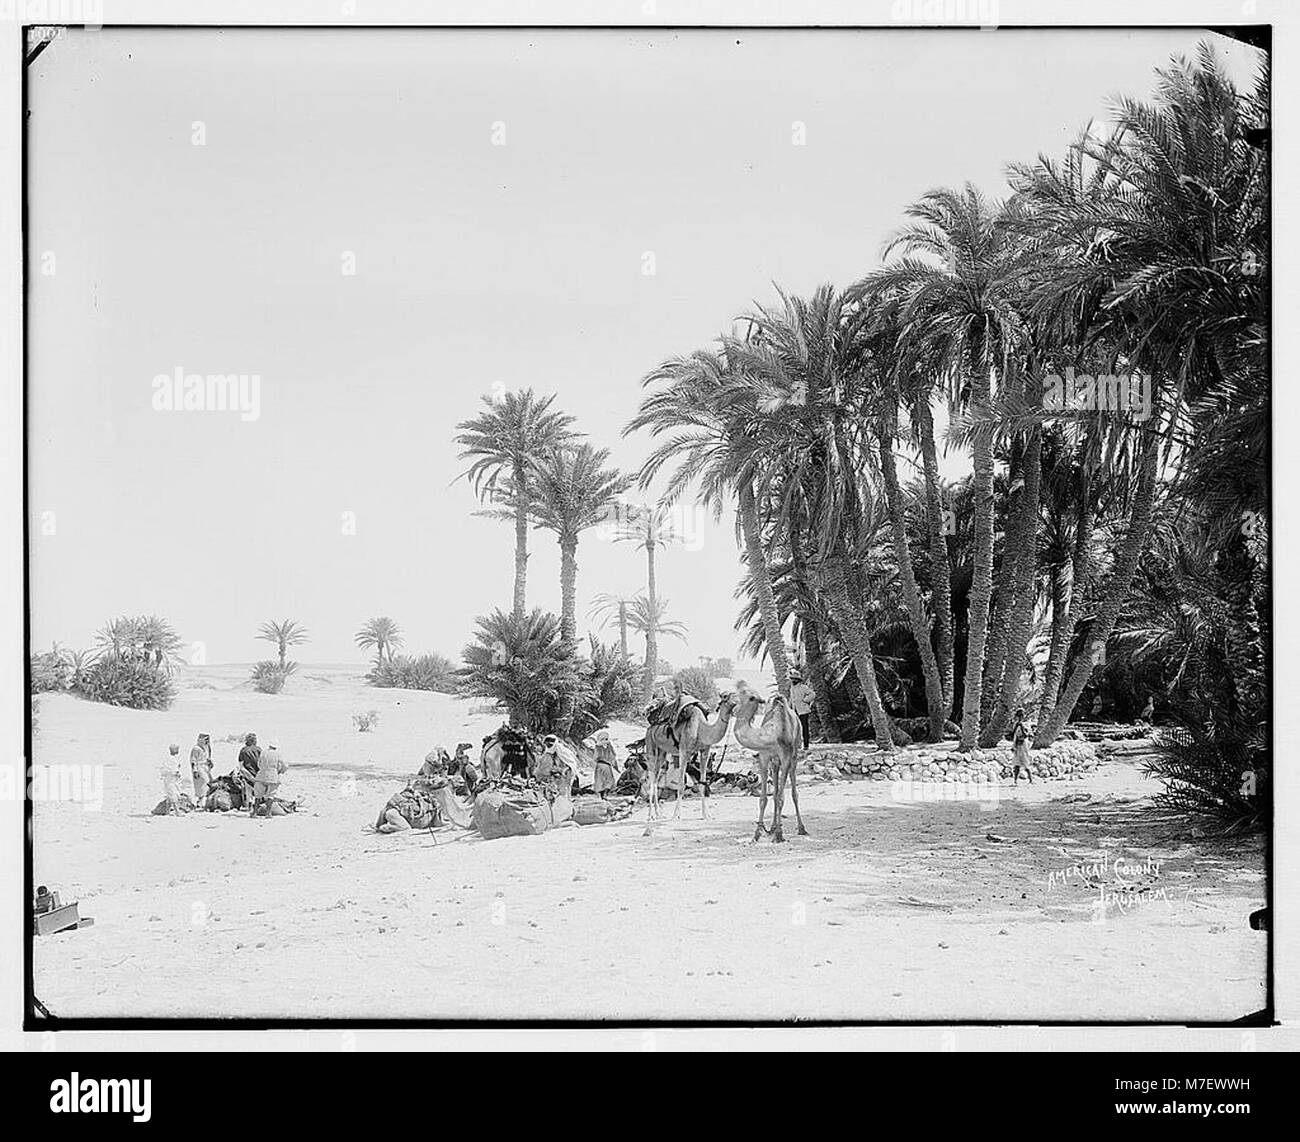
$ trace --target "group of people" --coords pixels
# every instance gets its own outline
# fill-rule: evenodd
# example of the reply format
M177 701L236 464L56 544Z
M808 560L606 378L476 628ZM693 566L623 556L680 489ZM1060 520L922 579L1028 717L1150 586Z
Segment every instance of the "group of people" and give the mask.
M233 784L240 792L239 805L221 803L216 808L248 807L251 816L272 816L287 763L273 741L264 748L259 745L255 733L246 734L234 772L227 778L212 779L213 759L210 734L200 732L187 758L182 756L179 745L171 743L167 758L161 768L164 797L159 809L163 815L174 815L189 811L210 809L215 787L225 783Z

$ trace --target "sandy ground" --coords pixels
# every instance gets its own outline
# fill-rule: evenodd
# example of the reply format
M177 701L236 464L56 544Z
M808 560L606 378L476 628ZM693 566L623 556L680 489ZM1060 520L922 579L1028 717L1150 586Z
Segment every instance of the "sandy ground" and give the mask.
M1266 935L1248 929L1247 914L1265 899L1263 844L1258 839L1214 841L1153 805L1156 788L1128 762L1110 762L1084 781L1001 787L997 802L898 800L888 782L804 783L800 799L810 836L798 837L788 814L786 844L751 843L757 799L737 793L710 798L708 822L693 798L646 836L643 807L631 821L487 842L467 833L379 836L367 830L381 806L432 745L478 740L501 720L463 699L364 687L359 670L303 666L280 697L251 693L241 667L190 669L175 707L164 713L124 711L58 695L42 698L35 765L103 765L103 806L44 800L34 807L34 875L80 904L95 926L35 940L35 994L58 1016L792 1020L1233 1020L1265 1006ZM306 798L305 812L269 821L231 814L150 817L162 791L157 769L171 740L188 749L199 730L213 735L217 774L233 767L237 736L251 729L278 743L290 764L283 795ZM357 734L350 715L375 708L381 716L374 733Z

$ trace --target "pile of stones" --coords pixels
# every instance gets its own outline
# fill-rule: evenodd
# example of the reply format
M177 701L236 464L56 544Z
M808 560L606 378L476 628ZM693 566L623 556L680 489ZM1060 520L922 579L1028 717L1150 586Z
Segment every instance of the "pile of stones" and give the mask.
M842 745L815 745L800 759L799 777L814 780L861 779L881 781L944 782L950 783L995 782L1011 776L1011 748L1009 744L993 749L977 749L968 754L957 753L954 743L920 744L898 749L886 755L867 742ZM1036 779L1057 780L1076 780L1097 767L1100 759L1096 746L1084 741L1061 739L1046 749L1030 751L1030 767Z

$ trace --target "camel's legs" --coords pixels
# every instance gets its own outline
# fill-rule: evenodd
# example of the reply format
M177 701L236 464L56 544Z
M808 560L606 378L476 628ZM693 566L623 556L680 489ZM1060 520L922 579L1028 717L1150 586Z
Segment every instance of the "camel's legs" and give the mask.
M679 746L677 757L677 786L675 806L673 820L680 819L680 812L685 790L685 765L686 753L684 749Z
M648 787L646 791L647 799L647 827L657 813L658 761L656 752L647 740L645 755Z
M700 784L701 820L708 820L707 808L709 751L706 747L702 755L696 754L701 778Z
M798 835L804 836L808 835L801 818L797 790L797 760L791 763L790 774L790 792L796 817Z
M783 843L785 839L783 835L781 819L783 811L783 805L785 770L784 759L778 757L773 761L774 805L773 809L774 815L772 838L773 843Z
M765 759L760 755L758 760L760 784L759 801L759 812L757 825L754 836L754 842L758 840L761 833L765 831L765 818L767 799L768 768Z

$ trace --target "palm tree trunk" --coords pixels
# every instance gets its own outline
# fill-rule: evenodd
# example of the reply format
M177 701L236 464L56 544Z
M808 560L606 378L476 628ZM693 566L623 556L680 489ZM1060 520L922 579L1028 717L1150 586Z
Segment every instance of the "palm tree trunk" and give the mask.
M1060 614L1056 612L1057 604L1054 597L1053 636L1037 720L1040 725L1049 716L1057 701L1061 680L1064 675L1069 648L1073 638L1076 616L1084 598L1084 592L1091 569L1090 550L1093 526L1090 478L1086 467L1081 465L1078 478L1077 517L1070 580L1063 593Z
M1030 431L1023 462L1023 528L1018 532L1015 562L1014 596L1009 613L1000 690L990 723L981 739L981 745L988 749L1001 740L1015 706L1023 673L1025 657L1032 631L1035 607L1042 444L1040 428L1036 426Z
M1014 601L1018 554L1021 550L1022 534L1027 521L1024 512L1026 497L1023 490L1024 464L1022 451L1017 447L1013 449L1008 471L1010 488L1015 488L1018 482L1022 489L1008 496L1002 558L997 564L996 586L993 594L981 696L981 718L984 725L991 719L1002 679L1006 656L1006 645L1011 608Z
M647 543L647 592L650 622L646 631L646 647L643 684L643 702L649 702L653 689L657 666L657 632L656 628L658 619L656 589L654 543Z
M620 598L618 605L620 646L621 657L625 660L629 657L627 616L626 601Z
M841 736L832 705L832 696L825 652L822 643L822 635L819 629L820 619L816 616L808 614L802 617L800 625L810 683L813 689L816 701L815 711L821 735L827 742L836 743L841 742Z
M561 641L571 651L576 647L576 591L577 563L576 559L577 537L560 539L561 559L560 575L561 579Z
M890 519L895 559L899 569L900 580L914 639L919 650L923 672L929 722L928 741L942 742L946 715L938 664L931 639L931 622L926 612L916 580L907 538L903 503L898 482L892 440L887 430L878 434L882 473Z
M528 549L528 513L529 507L526 483L527 474L522 463L516 463L514 467L515 517L515 564L513 614L516 621L523 618L526 608L526 588Z
M568 654L576 653L576 582L578 569L576 555L578 539L574 536L560 538L561 560L561 645ZM555 731L560 737L568 738L576 709L577 694L571 690L563 694L557 714Z
M975 434L972 447L973 471L972 488L975 510L975 540L972 583L969 596L967 654L959 752L970 752L976 745L980 723L983 665L988 630L993 558L993 440L991 431L980 427ZM987 416L991 393L991 380L987 367L977 367L972 380L972 402L978 415Z
M1090 626L1087 646L1075 661L1065 688L1048 718L1039 725L1034 742L1035 748L1044 748L1053 743L1064 727L1093 671L1102 648L1113 629L1130 587L1133 576L1149 535L1154 499L1159 447L1153 431L1149 426L1145 440L1140 472L1128 530L1096 616ZM1153 426L1157 420L1154 414L1148 424Z
M851 600L848 583L847 556L835 552L823 562L821 572L823 592L844 644L851 657L869 709L878 748L889 753L894 749L891 725L880 695L873 660L869 636L861 615Z
M757 505L752 482L746 477L738 482L739 507L747 561L756 592L758 605L764 628L767 652L773 664L778 692L789 698L789 670L786 658L781 618L773 594L769 572L762 548Z
M287 648L283 642L281 642L278 647L279 665L281 670L284 669L286 661L286 652Z
M952 715L954 700L955 634L951 603L951 567L946 530L946 519L940 494L939 475L933 422L927 397L917 405L918 422L930 534L929 538L930 558L931 605L934 612L938 662L945 718Z
M816 701L816 710L821 736L828 742L840 742L841 735L832 704L832 690L824 640L830 632L816 587L809 574L804 545L804 530L792 527L790 537L790 548L793 573L798 583L811 597L811 604L800 616L800 626L807 666Z

